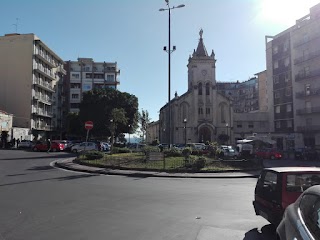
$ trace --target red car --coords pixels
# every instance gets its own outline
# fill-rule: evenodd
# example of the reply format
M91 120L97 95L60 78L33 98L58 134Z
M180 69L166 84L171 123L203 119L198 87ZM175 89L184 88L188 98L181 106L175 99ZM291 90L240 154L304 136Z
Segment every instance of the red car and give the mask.
M65 147L66 146L62 143L56 142L51 142L51 151L55 152L58 151L63 151ZM33 151L48 151L48 148L47 143L38 142L35 146L32 147Z
M283 156L281 152L275 149L259 149L255 151L254 155L256 158L269 159L281 159Z
M263 169L260 175L255 188L255 194L253 204L256 215L260 215L271 223L276 226L280 223L284 212L288 205L294 203L302 193L311 186L320 184L320 168L312 167L281 167L277 168L271 168Z

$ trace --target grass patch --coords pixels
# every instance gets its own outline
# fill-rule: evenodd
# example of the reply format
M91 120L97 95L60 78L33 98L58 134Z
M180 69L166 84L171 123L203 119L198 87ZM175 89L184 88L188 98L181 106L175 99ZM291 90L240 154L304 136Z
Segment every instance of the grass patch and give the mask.
M123 153L108 155L110 154L105 154L102 158L89 160L83 156L79 156L77 160L83 164L89 164L87 165L102 167L118 169L146 170L161 171L171 171L180 172L197 171L206 172L221 171L244 170L257 169L261 167L259 164L254 161L250 160L240 161L242 160L235 161L225 160L227 161L222 161L211 158L204 156L200 156L205 160L205 164L199 170L199 166L196 162L200 160L198 156L190 156L188 161L186 162L184 157L181 156L177 157L165 157L165 163L162 161L147 161L146 154L139 152L132 153Z

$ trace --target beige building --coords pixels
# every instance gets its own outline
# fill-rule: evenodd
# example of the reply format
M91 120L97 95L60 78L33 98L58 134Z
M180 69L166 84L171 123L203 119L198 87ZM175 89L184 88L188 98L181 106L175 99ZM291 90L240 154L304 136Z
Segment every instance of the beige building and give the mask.
M63 66L64 61L34 34L8 34L0 37L0 86L0 108L13 114L13 127L28 128L32 137L41 138L47 138L52 136L58 125L58 116L61 116L60 109L56 100L61 97L57 89L57 84L65 73Z
M148 124L148 126L146 136L146 143L152 144L151 143L155 140L159 140L159 121L154 121Z
M267 72L266 70L255 74L257 76L258 80L258 97L259 111L262 112L268 112L268 99L267 80ZM268 117L269 119L269 116Z
M310 13L297 21L295 25L275 36L266 36L266 47L268 94L271 123L271 131L276 138L278 147L285 149L301 147L307 146L313 148L320 148L320 82L320 35L319 31L320 27L320 3L310 9Z
M89 91L95 88L112 88L117 89L117 87L120 83L119 79L120 71L117 66L117 62L96 62L91 58L78 58L78 61L67 61L65 64L65 68L67 73L65 77L65 86L67 94L66 97L67 107L69 112L79 112L79 106L84 92Z

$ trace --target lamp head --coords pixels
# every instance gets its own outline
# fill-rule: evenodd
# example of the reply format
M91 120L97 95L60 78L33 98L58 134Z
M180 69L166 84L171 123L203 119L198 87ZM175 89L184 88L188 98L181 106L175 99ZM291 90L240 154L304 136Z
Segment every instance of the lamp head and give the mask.
M183 4L179 5L175 8L181 8L186 6Z

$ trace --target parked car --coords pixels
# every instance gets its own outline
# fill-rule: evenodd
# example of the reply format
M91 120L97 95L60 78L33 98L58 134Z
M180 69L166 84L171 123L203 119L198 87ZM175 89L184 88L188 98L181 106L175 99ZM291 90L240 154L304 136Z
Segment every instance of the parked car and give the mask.
M31 148L35 145L32 141L28 140L22 140L18 145L17 147L20 148Z
M105 142L101 142L100 141L99 146L100 151L106 151L104 152L110 151L111 147L111 145L109 143Z
M186 148L186 145L184 144L175 144L174 147L176 149L180 151L181 151Z
M218 147L218 157L222 159L237 159L239 156L239 152L231 146L224 145L220 145L222 146Z
M269 168L262 170L256 185L253 204L256 215L260 215L261 216L276 226L280 223L284 212L288 205L294 203L303 191L314 185L320 184L320 168L312 167L281 167L277 168Z
M32 147L33 151L48 151L48 147L47 143L42 142L38 142ZM64 149L64 144L62 144L58 142L51 142L51 151L55 152L58 151L63 151Z
M72 141L68 141L68 143L66 147L65 146L65 151L70 152L71 152L72 145L73 147L74 145L82 143L82 141L74 140Z
M295 160L315 161L319 159L319 155L317 151L315 149L307 148L298 148L300 149L295 149L295 153L294 151L295 156Z
M283 154L279 151L275 149L271 149L266 148L262 149L259 149L254 152L254 154L256 158L269 159L281 159L283 156Z
M71 144L71 141L63 140L54 140L51 142L56 142L64 145L64 149L65 151L68 146L69 145Z
M79 144L75 144L75 145L71 147L71 151L75 153L80 152L85 150L87 151L94 150L98 150L98 147L96 143L92 142L83 142Z
M276 230L277 235L277 239L284 240L290 240L294 239L299 240L311 240L320 239L320 185L309 187L305 192L304 191L301 195L294 203L288 206L280 223Z
M204 150L206 146L204 143L187 143L187 147L189 147L194 150Z

